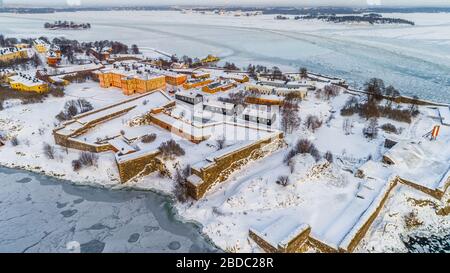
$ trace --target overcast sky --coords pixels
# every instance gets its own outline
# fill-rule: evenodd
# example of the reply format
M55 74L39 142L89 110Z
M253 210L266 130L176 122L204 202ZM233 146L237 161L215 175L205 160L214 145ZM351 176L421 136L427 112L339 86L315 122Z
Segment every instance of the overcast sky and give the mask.
M360 6L373 5L396 6L450 6L450 0L3 0L3 3L7 5L12 5L45 6L81 5L85 6L92 5L112 5L116 6L123 5L203 5L256 5L279 6L285 5L294 6L315 6L322 5L345 6Z

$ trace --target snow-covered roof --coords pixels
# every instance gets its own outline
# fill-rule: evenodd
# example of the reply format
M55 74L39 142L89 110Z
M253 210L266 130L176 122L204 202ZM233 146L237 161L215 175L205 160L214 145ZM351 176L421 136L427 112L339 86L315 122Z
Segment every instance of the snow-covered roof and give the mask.
M215 162L215 160L220 158L226 155L234 152L253 143L255 141L247 140L243 140L237 142L232 145L228 146L224 148L214 152L210 154L206 157L206 161L211 162Z
M15 74L15 71L8 69L0 69L0 77L7 76L12 76L10 75Z
M258 108L248 107L243 110L242 115L246 115L256 117L268 119L272 119L274 118L276 114L273 112Z
M42 81L35 77L28 75L20 74L16 74L18 75L10 76L9 79L11 82L11 84L18 83L20 83L27 86L37 86L45 84L46 83Z
M36 39L32 42L36 45L43 45L48 47L49 45L49 44L41 39Z
M172 99L163 92L159 90L147 93L146 93L118 103L104 107L100 109L95 109L89 112L84 113L74 117L74 119L65 124L65 125L57 130L58 134L67 135L69 136L78 131L88 124L102 119L107 116L115 116L127 112L130 118L141 115L148 112L152 109L162 107L172 102ZM117 128L116 133L119 133ZM109 121L105 121L107 124Z
M247 90L251 89L264 90L267 92L275 91L275 93L280 93L299 92L305 93L309 90L308 89L309 86L303 86L295 87L295 88L291 86L289 88L287 87L279 87L266 85L260 84L246 83L245 86Z
M211 79L195 78L189 78L187 81L187 83L191 83L189 84L203 82L207 81L211 81Z
M308 224L300 223L294 217L290 216L281 216L265 225L260 226L256 227L251 227L251 231L257 235L262 238L271 245L276 248L280 247L284 247L297 236L301 233L307 230L309 228Z
M285 88L294 89L304 87L308 87L312 85L307 81L306 80L300 81L289 81L273 79L264 78L260 78L258 82L261 84L271 86Z
M146 65L143 66L143 69L148 71L151 72L164 75L166 76L175 77L183 77L186 75L175 73L177 72L161 69L157 67L146 64Z
M232 144L220 150L214 152L208 155L205 159L198 162L192 165L192 168L199 170L210 166L216 162L216 160L221 158L229 154L234 153L247 147L254 144L257 141L267 139L271 137L278 132L274 131L271 132L266 131L266 135L261 131L258 139L244 139L236 141ZM212 130L215 131L221 131L219 130ZM253 136L254 138L258 136ZM247 127L250 128L252 127ZM228 129L223 129L226 130ZM217 132L216 133L217 136Z
M339 243L339 247L346 250L350 247L350 245L359 232L367 223L374 213L376 213L377 208L381 205L382 201L388 193L392 186L393 181L392 180L387 183L383 184L380 190L374 195L368 196L364 199L358 198L347 207L349 214L345 210L343 213L343 217L339 218L337 222L334 227L337 231L341 227L339 222L339 220L347 217L348 216L352 217L357 217L356 222L352 223L352 226ZM369 206L366 207L365 204L361 204L366 200L370 200ZM374 193L377 191L374 190L370 193ZM353 221L349 221L350 224Z
M187 179L187 181L193 185L199 185L203 183L203 181L200 177L195 174L190 175Z
M378 162L371 160L369 160L361 166L361 167L357 169L367 178L383 179L386 180L392 175L393 171L393 169L388 165L381 163L383 162Z
M5 48L0 48L0 55L6 55L17 52L22 51L27 51L27 49L23 49L15 47L9 47Z
M148 80L158 78L164 77L164 75L153 72L143 72L143 71L130 68L120 67L107 67L109 68L104 68L99 71L100 74L111 73L116 74L128 79L136 78L144 80Z
M244 80L247 76L246 74L232 73L227 73L222 77L224 78L233 79Z
M123 139L119 137L120 138L115 138L111 140L108 141L108 143L114 147L118 152L119 154L123 155L137 151L136 150L135 148L131 146Z
M443 138L436 141L431 141L424 139L420 141L402 141L393 146L393 147L383 155L388 158L394 163L393 167L395 171L401 178L427 188L434 190L438 188L443 176L447 172L450 165L450 139L443 136Z
M194 99L199 96L203 96L202 95L194 92L192 92L179 91L174 94L180 96L181 96Z
M130 160L134 160L138 158L150 155L159 153L159 151L155 149L141 149L141 150L127 154L121 155L118 153L116 153L116 159L118 163L122 163Z
M207 99L209 100L203 101L203 105L205 106L214 107L222 109L230 110L234 109L235 105L231 103L222 102L217 100Z
M193 75L195 75L197 77L205 77L210 75L210 73L202 71L194 71Z
M262 94L258 96L258 98L263 99L278 101L280 101L284 100L284 98L280 96L276 95L270 95Z
M347 205L343 208L341 212L335 215L334 218L329 219L327 224L320 228L316 229L312 228L312 236L330 246L336 249L342 248L347 249L349 244L354 238L356 234L372 215L383 199L388 191L391 187L392 180L366 179L360 185L354 196Z
M58 67L58 69L56 69L54 75L59 74L66 74L79 72L84 71L100 69L104 66L101 64L89 63L91 64L73 65L62 67Z

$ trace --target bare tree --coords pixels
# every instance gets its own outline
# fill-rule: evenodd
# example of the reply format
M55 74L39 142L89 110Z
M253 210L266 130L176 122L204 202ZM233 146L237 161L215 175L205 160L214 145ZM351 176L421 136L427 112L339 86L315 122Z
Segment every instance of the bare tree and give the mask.
M246 103L246 98L249 94L245 91L242 90L237 92L231 93L229 93L227 101L228 102L238 105L245 105ZM255 96L258 94L251 94Z
M185 154L185 152L183 148L177 143L173 140L171 139L161 144L158 149L160 150L163 157L166 158L172 158L175 156L181 156Z
M81 165L88 166L96 166L98 161L98 157L96 154L89 152L83 152L80 154L79 161L83 164Z
M179 202L186 202L188 199L188 194L186 184L187 183L187 179L191 174L191 169L190 165L188 165L182 170L179 169L181 168L177 168L175 172L174 179L175 181L174 194L176 198Z
M308 73L307 68L303 67L302 66L299 70L300 75L302 78L306 78L308 77Z
M306 121L305 120L305 125L306 127L314 132L315 132L315 130L321 127L322 123L322 121L316 116L312 115L308 115Z
M78 160L74 160L73 159L72 164L73 171L78 171L82 168L82 164L80 160L76 159Z
M295 153L298 154L305 154L309 153L316 161L316 162L320 160L321 157L319 152L315 146L312 142L306 139L300 139L296 144L294 148Z
M289 185L289 177L285 175L282 175L278 177L276 183L285 187L288 185Z
M339 87L338 87L334 85L328 85L324 87L323 92L324 97L328 100L332 97L337 97L335 96L339 95L339 91L340 91Z
M288 100L290 101L284 101L284 102L281 108L281 124L283 131L287 133L291 133L295 130L300 126L301 120L298 114L299 109L297 101Z
M287 133L291 133L299 127L301 123L301 120L296 111L285 111L283 112L282 113L282 118L281 123L283 131Z
M292 149L285 155L283 162L287 164L287 165L291 162L292 158L296 156L297 154L296 150Z
M368 99L369 101L374 100L381 100L383 94L385 94L385 85L383 80L377 78L373 78L371 79L365 83L364 87L364 91L368 92L367 93Z
M218 151L219 150L223 149L225 147L226 141L225 137L223 136L219 137L216 141Z
M157 135L153 133L152 134L148 134L141 137L141 142L144 143L150 143L154 141L156 139Z
M371 139L375 139L378 135L378 120L375 118L371 118L369 121L368 125L363 129L363 133L365 137Z
M345 135L349 135L352 134L352 121L349 119L347 118L343 120L343 130Z
M18 146L20 144L18 139L15 135L14 137L12 137L10 141L13 146Z
M420 112L419 111L418 103L419 97L417 96L413 96L413 99L411 103L409 108L410 112L413 117L417 116Z
M390 123L386 123L381 126L381 130L382 129L387 132L392 133L393 133L397 134L398 132L397 128L395 127L396 126Z
M138 46L135 44L134 43L131 47L131 50L132 54L140 54L140 52Z
M329 151L327 151L324 156L325 159L330 163L334 162L333 161L333 154Z
M47 158L52 159L56 158L55 157L55 148L49 144L48 143L44 143L43 148L44 154L45 154Z

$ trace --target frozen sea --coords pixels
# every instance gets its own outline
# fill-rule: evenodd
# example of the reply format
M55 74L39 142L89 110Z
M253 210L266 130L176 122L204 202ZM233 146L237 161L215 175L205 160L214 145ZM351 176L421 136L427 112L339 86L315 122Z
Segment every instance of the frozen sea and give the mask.
M398 88L406 95L417 95L421 98L450 103L450 13L437 13L387 14L388 17L399 17L414 21L416 26L394 25L339 24L316 21L276 20L271 16L244 17L192 14L184 14L174 11L109 11L107 12L83 12L44 14L0 14L0 32L8 36L25 37L36 37L42 35L52 37L59 36L86 41L106 39L138 44L144 52L155 48L179 55L204 56L210 53L219 55L225 61L232 61L241 66L258 63L270 66L276 65L286 70L296 71L301 66L305 66L311 71L343 77L358 88L370 77L379 77ZM78 22L88 22L92 24L92 30L44 30L43 25L45 21L66 20Z
M120 190L116 191L75 185L68 182L32 173L0 167L0 184L2 189L0 193L0 252L78 252L87 253L110 252L213 252L217 250L202 237L197 226L193 224L178 221L167 198L155 193L149 192Z

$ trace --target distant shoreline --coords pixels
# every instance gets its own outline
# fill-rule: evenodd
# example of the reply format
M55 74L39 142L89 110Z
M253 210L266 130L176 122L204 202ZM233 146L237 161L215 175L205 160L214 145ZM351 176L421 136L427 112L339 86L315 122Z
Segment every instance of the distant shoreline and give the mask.
M322 14L359 14L375 12L378 13L450 13L450 7L367 7L363 8L341 7L314 7L310 8L304 7L286 7L248 6L210 6L206 7L198 6L118 6L82 7L36 7L6 6L0 8L0 13L38 14L42 14L62 12L97 11L179 11L184 10L203 11L207 11L211 12L219 10L224 11L241 11L245 12L254 11L260 11L264 14L269 15L279 14L284 15L305 15L313 13Z

